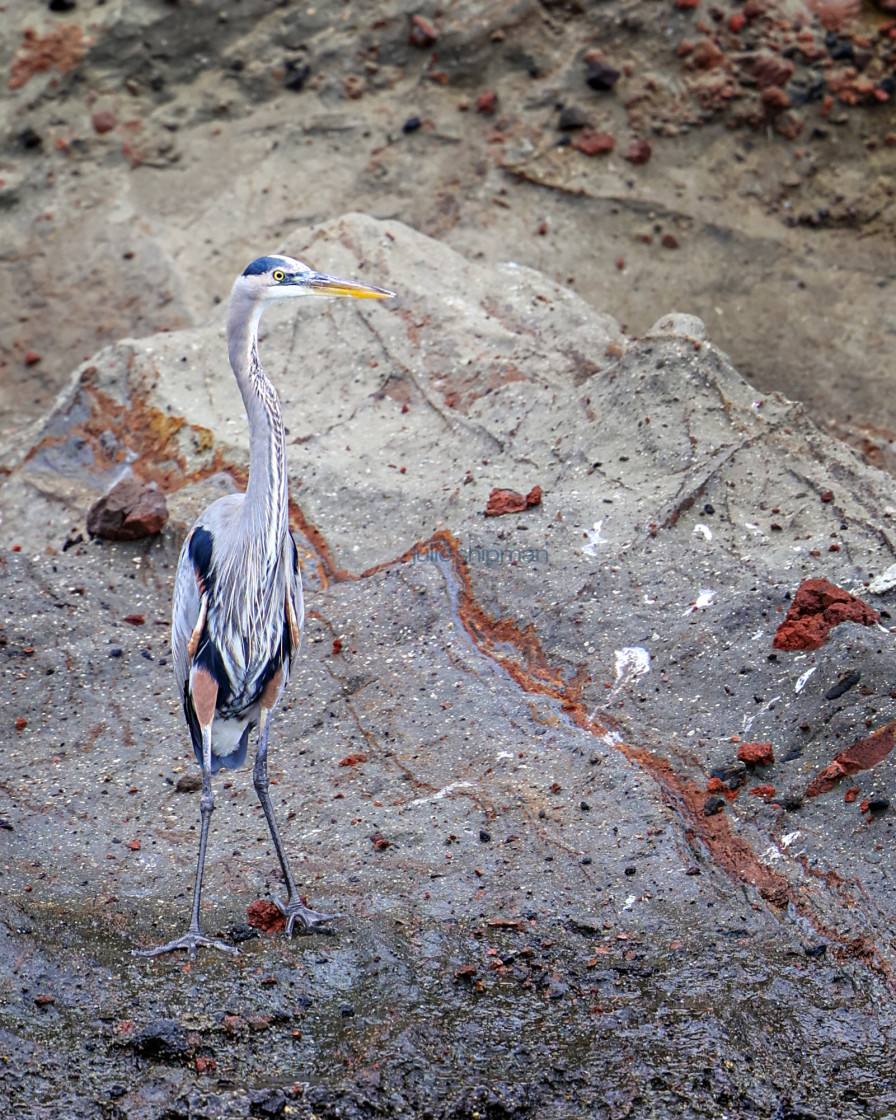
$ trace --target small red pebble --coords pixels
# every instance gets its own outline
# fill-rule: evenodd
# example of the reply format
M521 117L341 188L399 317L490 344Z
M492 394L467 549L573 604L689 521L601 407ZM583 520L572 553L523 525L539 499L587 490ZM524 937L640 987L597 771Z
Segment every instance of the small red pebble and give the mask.
M675 5L678 9L683 10L696 9L699 5L700 0L675 0Z
M483 115L490 116L495 113L497 105L497 93L490 91L486 91L479 95L475 103L476 111Z
M674 249L678 247L679 243L676 237L672 233L667 233L662 236L661 241L662 246L668 249Z
M110 110L101 110L93 114L91 121L95 132L99 134L104 134L110 132L116 127L117 121L115 116Z
M864 813L868 812L869 803L867 800L863 800L860 804L860 812Z
M724 783L718 777L711 777L707 782L706 791L710 793L717 793L725 790Z
M18 717L15 722L15 727L17 731L24 730L27 725L27 720L23 717Z
M142 614L134 613L124 617L123 621L136 626L142 625L145 623L145 619Z
M34 997L34 1003L39 1006L46 1006L55 1003L55 997L47 994L44 994Z
M19 544L14 544L11 549L12 552L20 552L21 550L21 545Z
M625 259L622 257L618 257L615 263L616 268L621 271L625 268Z
M537 234L541 236L546 235L548 231L548 224L546 221L542 221L537 228Z
M353 753L346 756L341 760L339 761L338 766L343 767L352 767L358 764L361 764L367 761L367 755L362 753Z
M610 152L614 149L616 141L612 134L591 129L583 129L579 136L572 144L573 148L591 156Z
M133 840L127 843L127 847L133 851L137 851L141 849L141 840Z
M844 803L851 803L855 801L860 791L858 787L851 787L844 792Z
M200 1074L213 1072L217 1070L217 1065L214 1059L200 1055L195 1058L194 1065L196 1072Z
M408 35L408 45L420 48L426 48L433 45L437 39L436 29L430 21L421 15L412 15Z
M376 850L384 850L391 846L391 842L385 838L378 831L377 833L372 834L370 838L373 845Z
M736 12L731 15L728 22L729 29L736 34L740 32L747 22L746 18L742 12Z
M775 796L775 787L770 785L764 785L755 787L749 791L750 795L759 796L766 800L769 800Z
M820 494L820 500L824 503L828 503L834 500L834 494L832 490L826 490Z
M738 749L737 759L749 766L760 765L771 765L774 761L773 745L769 742L754 743L741 743Z
M626 160L634 165L640 165L648 162L652 154L652 149L650 143L645 139L636 139L629 147L624 157Z
M41 362L41 355L34 350L30 349L25 353L24 361L26 366L31 366Z
M342 643L341 639L337 638L333 640L332 649L333 654L335 655L340 653L342 649Z

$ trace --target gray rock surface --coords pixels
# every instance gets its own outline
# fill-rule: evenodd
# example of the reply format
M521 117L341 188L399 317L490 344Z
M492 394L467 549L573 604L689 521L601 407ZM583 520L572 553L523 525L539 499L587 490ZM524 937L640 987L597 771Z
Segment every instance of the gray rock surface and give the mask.
M260 353L284 400L294 521L306 581L308 622L303 655L272 735L272 774L286 842L311 904L345 914L334 937L247 940L240 961L135 961L128 950L176 932L186 917L196 852L197 794L177 791L194 766L168 664L168 609L178 546L191 519L209 499L244 483L248 451L240 400L227 367L222 322L109 346L81 367L40 429L17 442L15 466L0 487L4 752L0 788L2 894L0 1012L3 1079L16 1116L113 1114L136 1117L263 1114L471 1116L883 1116L894 1109L892 811L860 808L894 793L890 752L819 797L805 791L837 755L874 731L893 742L893 633L845 623L814 653L773 652L772 638L801 579L822 575L886 612L890 593L870 596L868 582L893 564L893 482L818 429L796 403L752 389L692 315L667 314L637 343L570 291L527 267L480 265L397 222L353 215L288 235L283 248L321 268L392 288L395 301L268 311ZM207 929L240 937L249 904L277 889L277 865L245 770L219 781L205 899ZM165 489L172 518L158 539L130 543L77 542L89 504L128 471ZM771 741L775 758L712 813L712 771L730 774L740 741ZM493 487L527 493L538 484L543 502L521 514L483 517ZM854 670L861 679L832 700L825 697Z

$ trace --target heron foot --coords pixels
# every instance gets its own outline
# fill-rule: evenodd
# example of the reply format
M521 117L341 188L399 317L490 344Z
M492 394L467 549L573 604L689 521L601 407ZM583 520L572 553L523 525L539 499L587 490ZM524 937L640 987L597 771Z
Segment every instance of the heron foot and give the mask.
M327 923L337 920L342 916L338 914L330 914L317 912L305 906L297 896L284 903L278 896L274 895L272 901L286 918L286 934L288 938L292 936L294 925L297 921L306 933L330 932L326 927Z
M239 956L239 950L227 943L216 939L207 937L196 930L189 930L184 935L163 945L147 949L136 949L131 951L134 956L153 957L177 950L186 950L190 961L196 960L198 947L215 948Z

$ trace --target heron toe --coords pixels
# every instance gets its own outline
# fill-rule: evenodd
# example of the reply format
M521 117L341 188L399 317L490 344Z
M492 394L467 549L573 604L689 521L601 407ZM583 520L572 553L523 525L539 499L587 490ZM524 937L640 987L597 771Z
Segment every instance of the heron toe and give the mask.
M189 960L196 960L198 947L214 948L239 956L239 950L226 942L207 937L198 931L189 930L186 934L166 944L148 949L138 949L132 950L132 955L146 957L155 957L173 951L182 949L187 951Z
M272 900L277 907L286 918L286 934L288 938L292 935L295 922L299 923L306 933L323 933L330 932L326 927L328 923L339 919L342 915L316 912L303 904L299 898L294 898L285 903L276 894Z

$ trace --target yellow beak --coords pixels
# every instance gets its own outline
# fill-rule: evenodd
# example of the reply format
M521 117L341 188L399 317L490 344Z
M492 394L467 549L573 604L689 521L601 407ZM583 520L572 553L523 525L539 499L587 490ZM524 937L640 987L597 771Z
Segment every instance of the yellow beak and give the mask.
M314 273L305 280L310 293L317 295L336 297L350 297L362 299L380 299L393 297L395 293L388 290L324 274Z

